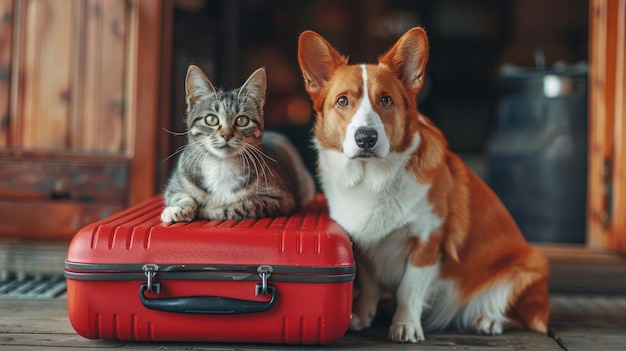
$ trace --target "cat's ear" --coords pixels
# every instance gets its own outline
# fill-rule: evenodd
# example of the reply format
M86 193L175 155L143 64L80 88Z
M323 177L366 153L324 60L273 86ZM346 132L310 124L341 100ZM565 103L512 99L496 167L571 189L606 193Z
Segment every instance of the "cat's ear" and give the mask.
M190 65L188 69L185 82L186 102L187 104L191 104L195 102L199 97L208 95L209 94L216 94L216 90L213 85L208 78L204 73L199 67L194 65Z
M241 96L242 94L251 96L260 103L261 107L263 107L265 103L267 82L266 73L264 68L260 68L253 72L250 76L242 86L239 91L238 95Z

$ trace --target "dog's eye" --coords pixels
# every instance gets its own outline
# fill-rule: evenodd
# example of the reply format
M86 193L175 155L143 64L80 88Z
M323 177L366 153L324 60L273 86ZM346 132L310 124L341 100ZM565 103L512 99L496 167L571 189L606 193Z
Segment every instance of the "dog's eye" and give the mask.
M381 106L384 108L390 108L392 105L393 107L393 101L391 97L389 96L383 96L380 101Z
M210 114L205 117L205 123L210 126L215 126L219 124L219 119L217 116Z
M238 116L235 121L235 125L238 127L243 127L247 126L250 122L250 121L249 117L245 116Z
M336 104L340 107L344 107L348 105L348 98L345 96L340 96L337 100Z

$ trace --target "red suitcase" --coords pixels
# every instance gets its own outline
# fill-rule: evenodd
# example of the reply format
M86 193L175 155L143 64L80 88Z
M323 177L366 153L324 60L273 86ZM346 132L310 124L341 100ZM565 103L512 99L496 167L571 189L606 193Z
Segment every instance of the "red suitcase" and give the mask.
M87 226L76 234L69 247L65 265L69 318L74 329L82 336L92 339L152 341L199 341L325 344L339 339L347 330L350 318L355 267L351 244L345 232L328 217L324 199L319 195L315 205L301 213L286 217L236 221L214 221L200 220L189 223L163 224L159 218L164 199L158 197L106 219Z

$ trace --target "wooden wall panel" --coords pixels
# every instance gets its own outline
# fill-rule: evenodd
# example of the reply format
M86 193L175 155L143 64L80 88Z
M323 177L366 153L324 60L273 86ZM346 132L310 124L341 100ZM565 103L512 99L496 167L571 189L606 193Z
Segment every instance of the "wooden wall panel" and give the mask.
M619 4L618 14L619 18L618 35L618 61L616 73L617 84L616 93L616 106L614 123L613 128L614 151L613 158L612 180L613 196L612 194L613 205L612 222L609 237L610 244L609 248L617 250L622 252L626 252L626 0L621 0Z
M123 205L108 203L79 203L62 200L52 203L45 201L0 201L0 236L17 237L24 239L44 239L48 241L52 239L60 239L67 240L72 238L75 233L86 225L111 215L124 209Z
M0 237L11 236L26 239L66 239L70 238L81 228L94 221L105 217L126 207L129 190L129 160L114 156L54 152L21 152L0 150Z
M78 9L77 32L81 37L77 60L75 87L76 96L75 107L72 117L71 148L83 151L104 151L112 153L125 153L124 130L128 127L124 125L124 85L127 36L126 31L126 0L85 0L77 3Z
M10 198L24 200L54 201L61 200L71 200L77 202L104 203L115 203L122 206L126 201L128 182L128 161L113 157L101 157L97 158L86 155L79 157L73 154L63 154L57 153L53 155L46 153L39 154L35 153L22 154L14 153L10 158L0 154L0 198Z
M15 109L12 118L15 122L12 133L15 137L15 144L28 149L66 149L68 142L68 129L70 112L72 55L74 42L74 30L72 26L74 13L74 2L68 1L25 0L17 2L20 21L16 21L16 28L19 32L17 45L18 49L16 67L19 78L12 83L17 95L13 102Z
M625 162L626 154L626 133L624 121L626 117L625 102L625 71L626 66L625 55L626 41L625 30L626 0L592 0L590 4L590 55L589 160L588 225L588 243L590 247L614 250L626 251L626 166Z
M606 3L601 0L593 0L590 4L590 74L589 78L590 92L589 114L590 118L589 129L589 153L588 180L589 184L588 199L588 245L594 247L606 246L603 233L607 214L607 208L606 203L607 195L604 189L605 160L609 151L605 142L607 131L606 121L607 117L605 99L607 85L605 79L607 69L605 58L607 47L607 14Z
M128 127L124 115L125 81L128 38L126 33L127 21L127 0L95 0L69 1L25 0L16 2L19 21L15 23L15 35L17 52L13 55L14 72L11 87L12 94L10 127L11 147L28 150L55 150L85 152L97 151L125 155L128 142L125 138L125 131Z
M163 65L163 57L170 55L169 44L162 41L164 30L164 21L166 17L172 15L173 2L169 0L162 1L140 0L129 1L130 7L129 17L131 25L128 31L129 41L128 64L132 69L128 71L126 86L127 95L125 108L127 117L135 121L129 124L127 139L131 140L132 150L130 186L132 190L129 200L130 205L136 204L154 195L156 190L157 166L155 156L157 149L157 136L159 117L160 113L168 113L169 105L162 103L162 94L167 90L161 90L160 85L168 83L169 68ZM146 33L153 33L149 37Z
M9 102L10 101L11 67L12 44L13 30L13 0L0 0L0 147L4 147L8 145L10 113Z

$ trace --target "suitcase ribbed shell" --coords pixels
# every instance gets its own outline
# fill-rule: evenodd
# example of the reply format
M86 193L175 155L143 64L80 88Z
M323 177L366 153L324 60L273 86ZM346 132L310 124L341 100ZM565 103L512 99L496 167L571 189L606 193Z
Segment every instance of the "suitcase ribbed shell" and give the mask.
M286 217L236 221L199 220L189 223L166 224L159 221L164 199L158 197L86 227L77 233L70 245L66 260L66 272L70 321L77 332L86 338L115 340L214 341L323 344L335 341L345 333L349 323L355 267L351 244L345 232L328 216L324 199L319 195L315 204L301 213ZM199 301L209 299L236 299L265 304L271 299L269 295L256 293L263 280L257 271L260 266L270 268L272 272L266 283L276 289L275 301L268 311L242 314L171 312L150 309L143 304L140 297L156 301L191 297ZM141 285L147 283L147 276L143 269L145 265L157 268L151 283L158 283L159 293L140 292Z

